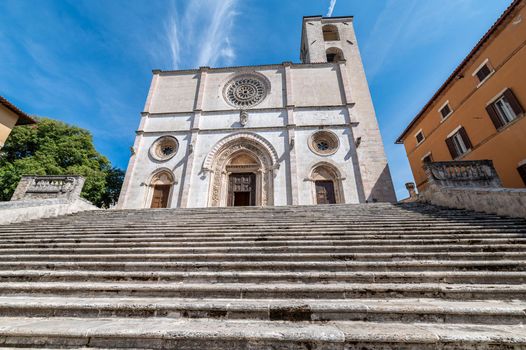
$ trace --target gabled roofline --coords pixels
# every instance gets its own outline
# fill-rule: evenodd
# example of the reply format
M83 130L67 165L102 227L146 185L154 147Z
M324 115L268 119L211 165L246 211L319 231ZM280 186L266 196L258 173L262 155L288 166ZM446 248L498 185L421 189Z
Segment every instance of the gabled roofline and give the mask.
M478 42L475 46L442 85L405 129L395 142L395 144L402 144L405 137L409 131L430 107L441 94L466 66L473 57L495 33L504 23L520 3L525 0L514 0L499 18Z
M2 105L14 113L19 117L16 124L14 125L21 125L36 124L37 122L36 120L27 114L22 111L6 99L0 95L0 105Z

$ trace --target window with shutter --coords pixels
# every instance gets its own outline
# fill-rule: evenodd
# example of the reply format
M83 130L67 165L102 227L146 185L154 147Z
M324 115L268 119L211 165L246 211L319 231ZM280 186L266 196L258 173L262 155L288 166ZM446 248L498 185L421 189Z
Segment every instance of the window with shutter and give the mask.
M524 111L521 105L514 94L511 89L508 89L492 103L486 107L486 109L493 123L497 129L499 129L506 125L524 113Z
M525 185L526 185L526 164L520 165L517 169Z
M472 145L467 133L462 126L457 132L447 139L446 138L446 143L448 147L450 153L453 159L455 159L464 154L468 152L472 147Z

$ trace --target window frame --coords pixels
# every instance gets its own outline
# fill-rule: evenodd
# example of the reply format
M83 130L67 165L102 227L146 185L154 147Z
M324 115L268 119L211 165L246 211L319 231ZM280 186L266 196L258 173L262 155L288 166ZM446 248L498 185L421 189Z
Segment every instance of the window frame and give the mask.
M469 153L473 149L473 145L464 127L460 125L456 128L446 137L445 142L447 146L453 161L464 156Z
M504 129L509 125L513 124L516 120L524 116L525 112L520 102L517 98L512 89L506 88L501 91L489 101L486 105L486 111L495 127L498 132ZM507 110L512 113L514 117L510 120L506 120L504 116L505 113L501 109L497 104L500 101L504 101L509 109Z
M422 129L420 129L414 134L416 141L416 145L418 146L425 141L426 137L425 138L425 134L424 134ZM418 141L418 135L422 134L420 135L422 135L422 140Z
M477 82L477 88L478 88L486 82L495 72L495 71L489 60L489 58L487 58L473 71L472 75ZM489 74L482 80L477 75L481 69L483 69L486 65L489 70Z
M453 112L453 110L449 102L449 100L447 100L438 110L438 112L441 118L441 122L447 119ZM449 113L448 114L444 116L442 113L442 110L446 107L448 107L449 111Z
M426 163L425 159L428 158L430 159L429 162L433 162L432 152L430 151L428 152L422 157L421 158L422 163L425 164L426 164Z

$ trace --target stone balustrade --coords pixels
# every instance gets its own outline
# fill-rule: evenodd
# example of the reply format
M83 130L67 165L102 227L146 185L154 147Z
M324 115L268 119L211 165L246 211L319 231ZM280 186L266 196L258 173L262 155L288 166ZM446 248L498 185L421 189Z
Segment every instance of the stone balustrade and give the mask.
M428 178L428 183L425 189L418 194L418 201L451 208L464 209L515 217L526 217L526 189L519 189L503 188L491 160L432 162L424 165Z
M474 161L460 161L438 162L431 162L424 165L429 182L441 187L490 187L494 188L501 187L501 182L491 160L478 160Z
M85 180L82 176L71 175L41 176L28 175L22 177L10 201L8 202L0 202L0 224L19 222L68 214L88 210L96 210L98 208L80 196Z

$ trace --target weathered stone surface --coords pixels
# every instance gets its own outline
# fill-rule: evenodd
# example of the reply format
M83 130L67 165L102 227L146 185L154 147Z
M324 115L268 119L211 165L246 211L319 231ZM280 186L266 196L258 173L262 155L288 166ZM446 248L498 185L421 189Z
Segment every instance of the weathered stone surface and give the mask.
M442 350L457 349L495 350L526 348L526 337L523 326L526 315L526 221L417 204L371 204L269 208L226 208L163 210L125 210L95 211L0 227L0 347L180 349L343 349Z

